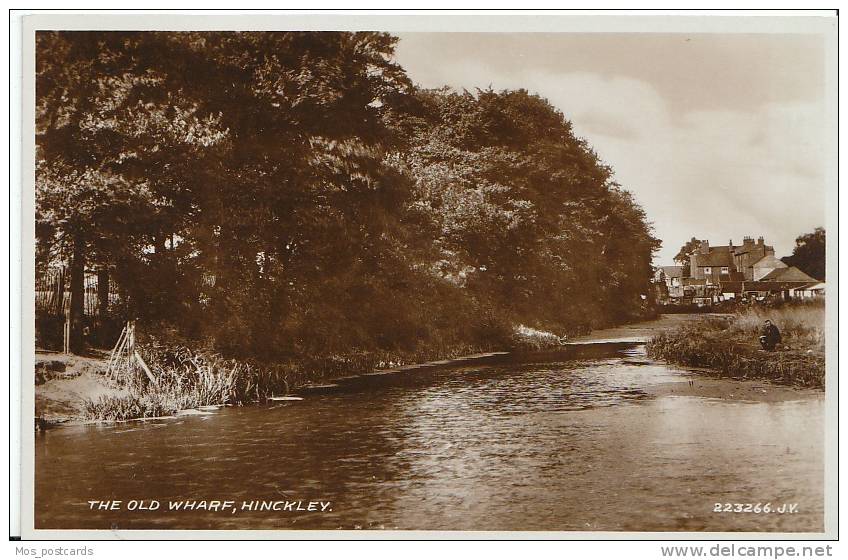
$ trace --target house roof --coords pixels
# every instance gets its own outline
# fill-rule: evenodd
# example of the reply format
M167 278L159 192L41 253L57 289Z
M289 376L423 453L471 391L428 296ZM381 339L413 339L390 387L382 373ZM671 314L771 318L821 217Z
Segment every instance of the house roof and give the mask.
M743 283L743 291L766 291L773 292L801 288L807 285L803 282L795 282L789 281L785 282L781 281L755 281L749 282L747 281Z
M669 266L664 266L658 267L663 271L666 276L671 277L682 277L684 268L683 266L671 265Z
M750 243L738 246L728 245L723 245L709 246L707 254L701 253L699 249L695 248L689 255L692 262L697 267L732 266L734 263L734 256L750 253L773 254L774 250L772 246L756 243ZM693 237L693 242L696 241Z
M792 282L799 282L814 283L818 281L796 267L792 266L792 267L774 269L762 278L761 281Z
M824 282L820 282L822 283L819 283L807 286L804 287L805 290L824 290L826 289L826 285Z
M766 255L752 265L755 268L769 268L773 269L782 268L789 268L784 262L777 258L772 255Z
M707 266L711 267L716 266L727 266L729 267L733 265L733 256L728 247L726 246L720 246L716 247L711 247L708 253L704 254L695 252L691 257L696 267L702 267Z
M774 252L773 246L753 244L751 245L745 245L739 246L734 248L734 254L739 255L755 251Z

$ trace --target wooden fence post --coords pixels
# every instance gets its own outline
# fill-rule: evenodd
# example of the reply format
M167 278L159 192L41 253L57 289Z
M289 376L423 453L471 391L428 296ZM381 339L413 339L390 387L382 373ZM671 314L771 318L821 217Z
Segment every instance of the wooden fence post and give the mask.
M64 315L63 332L63 354L70 354L70 319L68 315Z
M110 355L107 368L107 372L110 378L114 377L117 372L120 365L123 364L128 368L140 367L153 384L158 384L158 381L135 347L135 321L128 321Z

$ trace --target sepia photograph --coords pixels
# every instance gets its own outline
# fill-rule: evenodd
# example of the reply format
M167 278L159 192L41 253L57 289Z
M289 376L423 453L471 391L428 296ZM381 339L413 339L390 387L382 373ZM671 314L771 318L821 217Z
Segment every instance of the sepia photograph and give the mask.
M169 539L195 531L267 532L282 540L299 536L393 538L412 531L463 538L606 538L641 535L823 538L836 535L836 11L794 15L533 15L209 16L26 16L23 28L23 164L22 521L25 534L113 539L128 531Z

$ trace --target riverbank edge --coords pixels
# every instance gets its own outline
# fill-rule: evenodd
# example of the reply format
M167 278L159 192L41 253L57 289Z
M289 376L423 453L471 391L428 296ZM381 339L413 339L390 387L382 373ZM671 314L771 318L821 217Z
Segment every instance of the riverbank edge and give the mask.
M497 346L477 347L469 345L404 353L385 353L372 356L354 354L342 357L338 363L320 358L304 363L279 364L268 369L270 373L278 378L249 398L230 401L223 398L216 402L204 402L208 406L237 406L263 403L278 395L321 392L347 380L378 375L386 375L473 363L511 354L524 354L528 352L550 352L567 346L570 335L561 337L549 332L519 326L515 329L511 343ZM91 405L105 398L107 402L97 403L104 408L120 408L131 400L138 402L139 395L133 395L102 376L108 352L100 351L100 374L92 366L83 378L77 378L79 385L88 386L69 391L75 380L63 375L49 375L47 380L54 384L46 390L36 382L35 429L47 428L58 425L105 424L121 421L164 418L196 409L191 407L174 408L151 414L135 410L127 415L125 407L117 417L91 417ZM72 361L92 361L92 356L61 355L53 351L36 349L36 370L40 369L38 361L51 362L58 358ZM249 368L262 369L262 365L245 363ZM635 324L657 321L653 318L643 320ZM157 361L150 355L149 364ZM190 354L201 357L186 347ZM584 338L588 335L577 333L578 337ZM282 380L277 374L282 371ZM65 379L57 383L52 380ZM231 362L241 367L238 362Z
M660 332L646 342L646 351L649 357L687 368L716 377L746 380L761 380L796 388L825 390L825 355L789 349L770 352L737 342L721 335L695 335L691 332Z
M62 425L76 425L109 424L121 422L170 418L198 411L203 407L186 408L175 410L172 414L145 416L115 419L96 419L86 418L83 409L68 400L72 396L77 397L77 401L95 400L100 397L121 398L129 396L126 389L117 386L114 381L105 379L106 358L102 356L94 358L90 356L58 355L53 352L36 350L36 402L35 421L36 430ZM284 390L273 397L287 395L309 388L319 389L328 386L337 380L359 375L367 375L377 372L413 368L419 365L435 363L423 361L419 364L400 365L390 369L370 369L357 374L353 370L344 372L316 370L307 376L300 376L283 382ZM74 413L64 414L38 414L38 401L40 396L52 401L65 409L76 409ZM71 364L67 369L64 365L57 373L45 375L41 372L42 381L38 382L40 362L56 362L57 358ZM97 387L97 391L80 391L75 395L68 396L67 385L78 383L90 386L93 382ZM257 398L237 404L222 402L210 403L206 406L220 407L259 404L266 401L270 398ZM460 354L446 359L445 362L460 361L483 355L483 352L476 352L470 347L472 354ZM396 356L392 362L403 364L410 357ZM75 362L86 364L82 370L69 374L67 372L77 369ZM45 383L51 383L53 391L45 391ZM54 393L45 395L39 393ZM450 351L444 353L452 355Z
M681 316L661 317L657 319L634 322L594 331L558 345L543 349L519 349L487 351L381 369L375 369L358 373L351 372L338 375L319 376L303 384L291 383L285 395L306 395L330 392L346 382L376 376L387 376L474 364L521 359L562 359L573 356L574 349L594 347L597 351L608 345L644 345L651 340L651 335L675 327L675 322L686 321L692 318ZM167 419L189 414L207 414L210 407L236 406L226 403L214 403L204 407L183 409L169 415L144 416L120 419L90 419L80 416L50 417L35 416L36 429L44 429L57 426L108 425L130 422ZM280 395L268 398L255 400L245 404L259 404L284 396Z
M519 355L525 355L531 351L496 351L475 353L446 359L430 361L359 373L351 373L339 376L331 376L301 385L291 385L286 395L274 396L245 403L248 406L276 400L284 400L301 395L321 394L338 387L345 382L375 376L386 376L448 368L464 365L487 363ZM213 409L236 406L228 403L218 403L201 407L182 409L170 415L149 416L121 419L87 419L81 416L51 417L35 416L36 429L44 429L61 426L108 425L132 422L171 419L182 416L207 414Z
M340 375L331 375L299 385L291 384L285 395L277 395L262 399L258 399L244 404L251 405L277 400L286 400L292 397L320 394L330 392L345 384L368 378L420 373L463 366L531 359L540 360L572 359L579 354L602 352L611 345L618 348L644 344L644 340L634 336L634 340L609 340L599 337L598 339L571 343L568 342L543 349L522 348L518 349L480 352L444 359L408 364L389 368L375 369L358 373L347 373ZM107 425L136 421L159 420L186 415L208 413L208 409L235 406L228 403L215 403L202 407L182 409L170 415L143 416L119 419L91 419L80 416L50 417L36 416L36 429L45 429L58 426Z

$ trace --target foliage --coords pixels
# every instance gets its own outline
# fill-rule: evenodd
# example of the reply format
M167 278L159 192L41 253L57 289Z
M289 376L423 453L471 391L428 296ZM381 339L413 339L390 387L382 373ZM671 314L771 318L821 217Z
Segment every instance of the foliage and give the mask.
M545 100L523 90L496 92L490 90L458 93L446 89L417 92L422 116L408 127L408 149L396 157L396 164L414 178L412 208L433 231L436 253L432 271L468 291L474 298L500 311L512 321L565 332L623 320L644 311L641 295L649 293L650 259L658 244L640 207L612 179L612 170L601 162L584 140L574 136L570 122Z
M37 252L40 264L70 260L74 269L109 269L121 298L120 314L152 332L166 328L188 344L242 362L301 363L311 357L365 353L409 356L509 346L516 323L561 334L629 319L647 311L652 252L659 246L642 210L585 141L575 136L569 121L545 100L523 90L463 92L417 90L392 58L396 38L384 33L246 32L38 32L37 37ZM176 398L163 383L164 398L146 392L145 411ZM240 393L223 376L212 384L238 401Z
M123 394L102 396L96 400L88 399L84 402L84 419L110 421L167 416L205 406L238 405L262 402L273 396L284 395L304 386L331 378L447 358L453 358L489 349L470 345L437 346L412 352L390 352L384 351L352 352L304 358L294 362L263 364L255 360L241 360L226 358L210 350L194 350L182 345L150 338L139 347L157 382L152 383L138 367L127 368L119 373L118 385L125 390Z
M684 267L684 276L688 276L690 268L690 255L698 249L700 245L700 241L693 237L693 238L685 243L674 257L675 262Z
M753 308L728 317L703 319L684 326L674 331L661 333L648 343L648 353L653 357L695 367L709 368L719 374L736 377L763 378L787 384L825 388L824 325L825 310L823 304L788 305L777 309ZM767 352L759 349L758 335L765 319L771 320L781 331L783 341L776 352Z
M821 227L817 227L813 232L802 235L796 238L796 245L791 256L782 258L783 262L790 266L795 266L814 278L823 281L826 279L826 234L825 229Z

